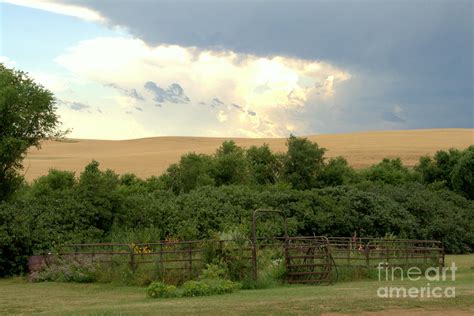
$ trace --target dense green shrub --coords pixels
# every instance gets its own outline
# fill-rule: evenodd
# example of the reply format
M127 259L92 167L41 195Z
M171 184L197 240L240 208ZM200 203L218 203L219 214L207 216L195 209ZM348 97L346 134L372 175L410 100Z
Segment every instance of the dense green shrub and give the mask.
M166 284L161 282L152 282L147 288L147 295L152 298L186 297L203 296L216 295L230 293L234 292L240 289L241 287L240 283L218 278L213 278L211 279L203 279L198 281L192 280L186 281L181 287L177 288L175 286Z
M184 283L182 287L182 296L190 297L197 296L203 296L220 294L231 293L241 288L240 283L234 282L228 280L216 278L217 279L204 279L197 281L191 280Z
M175 285L168 285L157 281L152 283L147 287L147 295L152 298L164 298L177 297L179 294Z
M222 262L219 263L221 264L210 263L212 264L206 264L206 268L202 270L202 271L199 277L201 279L217 279L221 278L222 279L226 278L228 273L227 274L226 268ZM212 259L217 260L218 260L218 256L216 256Z
M198 296L204 296L212 294L210 286L206 283L202 281L198 281L190 280L184 283L182 287L183 289L183 296L189 296L187 297Z
M0 277L16 274L22 274L26 272L26 268L28 257L32 254L34 245L31 233L31 218L28 213L25 212L5 203L0 203Z

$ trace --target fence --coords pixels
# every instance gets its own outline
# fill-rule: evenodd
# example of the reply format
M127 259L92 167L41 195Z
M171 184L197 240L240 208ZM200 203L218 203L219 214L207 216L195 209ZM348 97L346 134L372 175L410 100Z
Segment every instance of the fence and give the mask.
M354 267L373 268L382 263L386 266L444 266L444 249L440 241L372 238L304 236L302 237L283 237L267 238L234 240L209 240L175 241L170 240L153 243L128 244L124 243L103 243L77 244L65 246L56 254L30 257L29 264L30 271L34 271L44 264L49 264L59 258L88 259L110 265L111 269L125 262L132 270L141 269L157 271L159 278L165 281L169 278L184 280L196 278L205 265L215 258L220 258L228 263L234 278L242 279L248 277L256 278L261 264L260 259L265 256L284 261L288 283L314 283L334 281L334 270L343 267L356 268Z

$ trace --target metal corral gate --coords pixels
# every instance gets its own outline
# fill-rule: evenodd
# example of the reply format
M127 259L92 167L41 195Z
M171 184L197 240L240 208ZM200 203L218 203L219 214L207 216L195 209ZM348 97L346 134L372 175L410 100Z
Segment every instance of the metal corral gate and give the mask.
M294 237L285 239L285 258L287 281L289 283L312 283L331 282L336 280L332 274L335 265L330 250L329 239L323 236L314 236L312 237Z
M413 266L422 267L442 267L445 263L445 252L441 242L433 240L422 240L374 238L338 237L312 236L314 237L294 237L286 238L285 245L285 253L287 272L287 282L292 283L309 283L332 282L337 281L339 268L375 268L380 266L385 267L409 267Z
M153 243L132 244L122 243L100 243L67 245L56 254L29 257L29 271L34 271L44 264L49 264L61 258L72 258L78 261L87 259L96 262L109 263L112 270L118 263L127 263L133 271L138 268L158 270L160 278L164 281L172 277L183 281L197 277L210 258L217 256L224 258L233 264L240 278L249 277L257 277L261 257L264 252L270 252L285 262L288 283L307 283L336 282L338 270L344 267L353 268L373 268L380 265L397 267L420 266L444 266L444 249L441 241L373 238L335 237L315 236L258 238L255 243L251 239L237 240L209 240L177 241L169 240Z

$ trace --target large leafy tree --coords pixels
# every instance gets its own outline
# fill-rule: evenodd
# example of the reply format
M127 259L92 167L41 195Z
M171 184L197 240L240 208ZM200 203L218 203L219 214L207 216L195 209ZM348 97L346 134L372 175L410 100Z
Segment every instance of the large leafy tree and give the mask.
M255 146L251 146L246 152L246 156L248 161L251 175L254 183L263 185L268 184L273 184L277 182L279 174L281 170L281 159L275 154L271 150L267 144L263 144L265 145L259 147Z
M211 175L211 173L213 166L213 161L212 157L203 154L189 153L182 156L179 163L170 166L162 177L163 180L167 187L176 193L184 193L189 192L197 187L214 184L214 180Z
M55 111L55 99L52 93L39 84L35 83L27 74L21 71L10 69L0 63L0 201L5 200L21 184L22 178L19 174L26 151L32 146L39 147L41 141L59 135L58 129L59 123L58 117Z
M217 149L215 156L214 177L216 185L245 184L248 180L248 163L246 159L244 149L236 145L234 141L226 141L222 143L221 147Z
M285 158L283 170L283 178L293 186L293 188L301 190L309 189L316 186L317 178L322 172L324 165L324 158L325 148L320 148L317 143L312 142L306 138L301 138L291 135L287 141L288 152Z
M470 147L463 151L463 154L454 167L451 173L451 180L454 190L466 195L469 199L474 199L474 145L471 145Z

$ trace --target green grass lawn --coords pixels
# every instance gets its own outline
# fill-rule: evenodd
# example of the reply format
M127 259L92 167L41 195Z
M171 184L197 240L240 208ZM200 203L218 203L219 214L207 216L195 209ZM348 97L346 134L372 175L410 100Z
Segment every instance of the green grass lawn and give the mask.
M382 286L395 286L418 287L426 286L427 280L411 281L380 282L375 280L348 282L340 282L334 285L304 286L284 286L276 288L260 290L245 290L232 294L206 297L163 299L151 299L146 297L144 288L132 287L121 287L109 284L32 283L20 278L0 279L0 314L28 314L35 313L58 314L91 314L95 315L130 314L220 314L243 314L248 315L269 314L319 314L327 312L339 312L344 313L401 309L423 309L433 311L453 310L467 313L474 312L474 254L469 255L447 256L446 265L454 261L459 268L456 275L456 281L431 282L430 286L456 286L456 298L416 298L394 298L390 299L377 297L377 289Z

